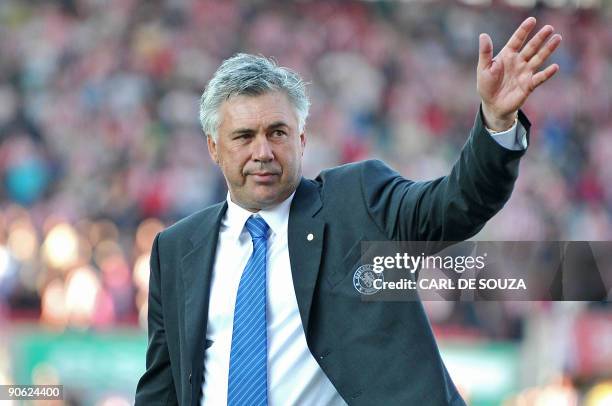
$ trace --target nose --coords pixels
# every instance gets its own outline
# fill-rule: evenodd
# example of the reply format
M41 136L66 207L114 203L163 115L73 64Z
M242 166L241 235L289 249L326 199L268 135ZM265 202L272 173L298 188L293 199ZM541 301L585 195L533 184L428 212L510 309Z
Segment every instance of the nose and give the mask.
M266 136L257 136L252 144L252 157L254 161L261 162L268 162L274 160L274 155L269 142Z

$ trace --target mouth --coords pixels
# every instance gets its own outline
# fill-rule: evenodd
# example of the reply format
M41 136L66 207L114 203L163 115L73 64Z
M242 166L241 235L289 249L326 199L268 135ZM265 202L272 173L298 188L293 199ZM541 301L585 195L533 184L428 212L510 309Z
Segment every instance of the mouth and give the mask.
M249 175L254 179L255 182L264 184L268 184L274 182L276 178L279 174L271 172L262 172L258 173L253 173Z

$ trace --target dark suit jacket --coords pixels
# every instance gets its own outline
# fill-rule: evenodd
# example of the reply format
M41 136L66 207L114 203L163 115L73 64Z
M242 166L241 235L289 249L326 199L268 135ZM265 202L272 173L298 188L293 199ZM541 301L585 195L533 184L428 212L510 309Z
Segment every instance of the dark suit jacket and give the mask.
M442 362L427 318L420 302L381 302L363 301L353 285L352 277L361 257L360 242L394 240L461 241L473 235L507 202L518 174L519 159L526 151L509 151L493 140L484 127L479 113L469 138L450 174L429 182L415 182L405 179L381 162L373 160L346 165L324 171L314 180L302 179L292 202L288 226L288 246L295 293L309 349L342 397L351 405L464 405ZM137 387L136 405L168 404L199 405L203 372L210 280L221 220L226 210L226 203L219 203L180 221L157 235L152 248L149 298L147 368ZM529 130L529 121L519 112L520 123ZM315 236L310 242L306 236L311 233Z

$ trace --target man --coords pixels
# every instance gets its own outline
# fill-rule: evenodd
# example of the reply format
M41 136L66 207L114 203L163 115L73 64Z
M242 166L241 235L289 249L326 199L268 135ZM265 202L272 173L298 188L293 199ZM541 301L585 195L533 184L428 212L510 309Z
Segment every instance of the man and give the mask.
M156 237L152 250L149 302L149 342L146 371L138 385L135 404L232 405L464 405L443 364L420 302L365 302L352 282L360 257L360 242L393 240L458 241L474 235L507 201L518 173L518 163L527 146L529 122L518 110L531 92L557 72L557 64L536 72L562 40L546 25L523 47L537 21L531 17L523 22L494 60L490 36L480 35L477 83L482 102L473 130L450 175L428 182L409 182L378 161L366 161L324 171L314 181L301 178L301 163L306 142L305 125L309 105L303 83L296 74L264 58L241 54L224 61L202 95L200 116L211 157L221 168L229 189L227 201L205 209L173 225Z

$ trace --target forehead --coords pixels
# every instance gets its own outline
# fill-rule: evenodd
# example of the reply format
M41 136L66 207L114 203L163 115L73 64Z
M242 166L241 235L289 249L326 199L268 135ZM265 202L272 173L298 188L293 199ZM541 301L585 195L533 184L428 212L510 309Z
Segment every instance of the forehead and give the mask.
M223 102L219 109L221 121L220 122L220 129L230 130L234 128L252 128L265 127L273 123L281 121L292 127L297 127L297 118L295 110L288 98L283 92L268 92L261 95L255 96L249 96L243 95L233 96L229 99Z

